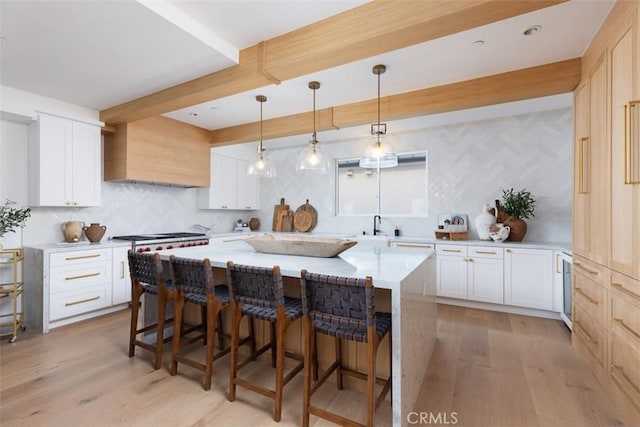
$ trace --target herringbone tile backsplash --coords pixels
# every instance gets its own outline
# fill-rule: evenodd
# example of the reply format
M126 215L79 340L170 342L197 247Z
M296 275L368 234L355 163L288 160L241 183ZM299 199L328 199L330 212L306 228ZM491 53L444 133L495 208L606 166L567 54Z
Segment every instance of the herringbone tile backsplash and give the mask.
M395 226L399 224L403 235L433 236L439 213L468 213L471 225L483 204L500 198L504 188L529 189L537 198L536 217L528 221L529 226L528 241L571 241L571 213L572 117L571 108L436 127L403 133L393 133L393 125L388 128L397 152L428 150L428 218L382 217L382 230L391 235ZM197 190L145 184L103 183L103 206L92 208L35 208L23 235L25 245L63 241L60 223L71 220L102 223L108 227L107 235L153 232L193 230L194 223L213 227L216 233L230 232L237 218L260 217L263 231L270 231L273 207L283 196L294 210L308 198L318 211L319 220L314 232L356 234L364 230L372 232L372 216L336 217L334 204L335 176L304 176L296 173L295 164L301 146L270 150L276 164L278 176L274 179L261 181L261 210L252 212L225 212L197 209ZM364 137L350 141L334 142L322 140L323 147L335 158L358 157L371 138ZM17 182L26 182L26 139L11 147L11 157L0 159L0 167L5 161L24 162L24 176L15 178ZM27 204L26 184L20 194L0 194L0 200L9 197L21 204ZM6 130L10 126L21 126L3 121L3 134L10 131L20 139L26 137L26 128ZM0 189L13 187L0 185Z

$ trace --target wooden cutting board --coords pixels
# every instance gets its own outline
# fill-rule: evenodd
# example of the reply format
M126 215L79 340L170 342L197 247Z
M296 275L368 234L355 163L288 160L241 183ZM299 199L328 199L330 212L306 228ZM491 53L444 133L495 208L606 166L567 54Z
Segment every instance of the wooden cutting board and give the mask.
M294 213L290 210L288 209L284 211L283 210L284 214L282 215L281 226L281 230L279 231L285 232L289 232L293 231Z
M281 198L280 203L279 205L275 205L274 208L273 218L272 231L282 231L277 229L277 228L281 228L281 217L280 213L285 210L289 210L289 205L285 205L285 198Z
M312 230L315 226L317 222L317 210L313 206L309 204L309 200L307 199L305 204L302 205L296 210L293 221L293 225L298 232L308 232Z

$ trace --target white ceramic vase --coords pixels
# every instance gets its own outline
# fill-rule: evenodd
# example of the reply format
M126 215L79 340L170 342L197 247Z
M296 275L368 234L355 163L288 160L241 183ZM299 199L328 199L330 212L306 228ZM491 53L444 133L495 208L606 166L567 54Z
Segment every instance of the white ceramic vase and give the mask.
M496 219L493 215L488 212L491 207L489 204L485 204L482 209L481 213L476 217L474 221L479 240L491 240L490 233L490 228L496 224Z

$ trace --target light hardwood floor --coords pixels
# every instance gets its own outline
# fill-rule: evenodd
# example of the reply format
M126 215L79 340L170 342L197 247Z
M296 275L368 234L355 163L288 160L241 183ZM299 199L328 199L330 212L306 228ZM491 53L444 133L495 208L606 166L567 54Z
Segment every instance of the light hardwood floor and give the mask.
M302 376L298 375L285 389L285 400L281 423L272 421L272 400L239 388L236 402L226 400L228 378L228 355L215 362L212 390L207 392L202 389L200 372L180 364L178 376L172 377L167 372L170 353L167 344L162 369L155 371L151 367L152 353L137 349L135 358L126 357L129 313L124 311L53 330L46 336L28 331L20 335L14 345L3 340L0 346L0 425L7 426L276 426L300 426ZM622 420L611 400L576 352L571 348L569 331L558 321L441 305L438 309L439 338L416 407L415 422L422 413L423 425L435 423L480 426L590 426L633 425ZM316 395L316 403L350 416L364 417L363 396L353 391L336 392L332 384L326 384ZM258 362L249 365L242 373L268 382L272 379L269 363ZM377 410L377 426L391 425L391 407L385 403ZM311 426L331 425L312 416Z

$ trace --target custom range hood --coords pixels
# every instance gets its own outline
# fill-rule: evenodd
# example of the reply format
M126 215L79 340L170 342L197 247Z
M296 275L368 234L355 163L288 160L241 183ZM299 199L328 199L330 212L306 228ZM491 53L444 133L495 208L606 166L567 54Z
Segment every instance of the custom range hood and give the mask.
M115 126L115 133L106 134L104 140L104 181L142 182L189 187L208 187L210 183L210 148L208 130L164 117L158 116Z

